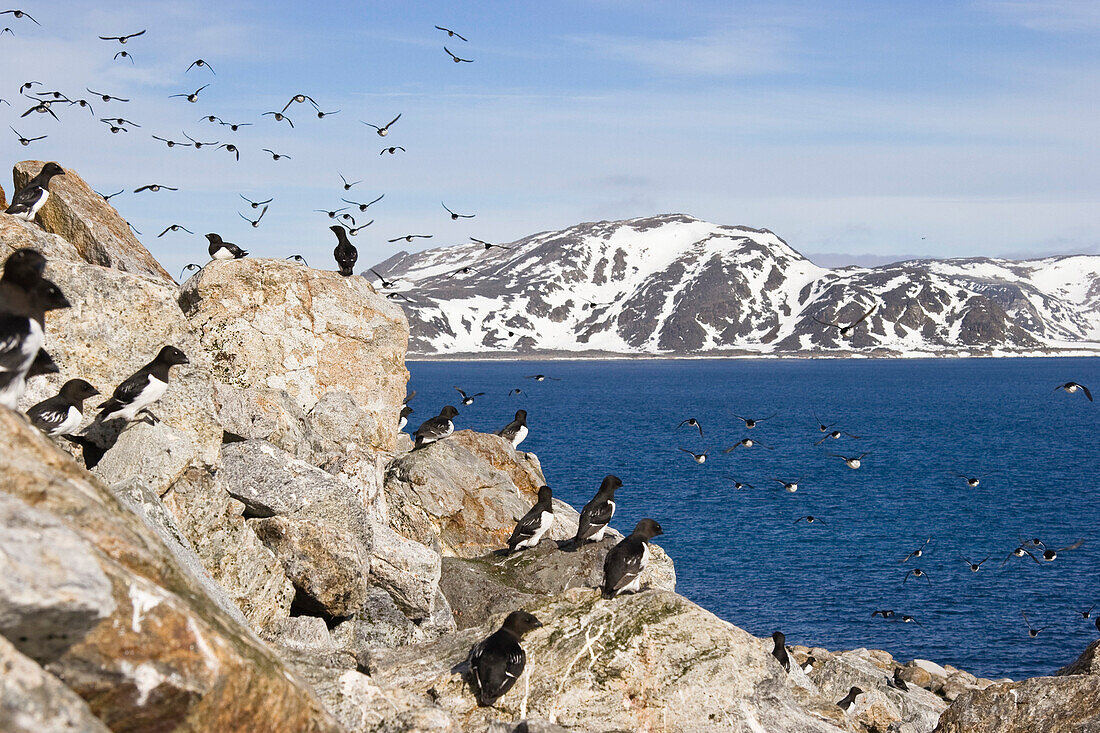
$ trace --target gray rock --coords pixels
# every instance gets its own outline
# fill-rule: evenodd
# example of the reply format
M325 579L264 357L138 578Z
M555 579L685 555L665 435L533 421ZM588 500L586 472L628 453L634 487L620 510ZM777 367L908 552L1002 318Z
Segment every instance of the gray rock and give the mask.
M303 615L280 619L268 625L262 635L264 639L286 650L319 654L326 654L337 650L324 618Z
M370 649L398 647L411 643L417 639L416 626L400 610L389 594L379 588L369 588L366 593L366 599L354 616L338 624L332 631L332 637L338 647L354 655L361 664L365 664L366 654Z
M244 505L229 495L219 473L215 475L203 468L192 467L181 476L162 499L162 503L174 518L180 533L186 537L205 569L240 610L252 627L259 630L288 616L295 589L285 575L282 565L246 524L243 515Z
M333 390L324 394L311 408L307 417L313 443L313 452L318 463L329 464L338 459L344 459L372 449L362 440L362 436L378 434L380 430L378 415L363 410L351 395L344 391Z
M107 733L108 729L94 716L86 703L57 679L39 666L36 662L20 653L7 639L0 637L0 729L6 733Z
M9 638L22 653L44 664L56 659L70 646L79 641L115 609L111 584L94 558L87 543L50 514L32 508L19 499L0 493L0 633Z
M403 611L411 618L419 620L430 616L440 580L441 570L441 555L421 544L408 539L384 525L375 524L373 530L373 542L371 550L370 573L373 581L388 592Z
M1100 639L1089 645L1083 653L1073 663L1062 668L1055 672L1055 676L1076 675L1100 675Z
M291 514L321 500L339 500L352 494L345 485L326 472L294 457L290 454L263 440L250 440L224 445L222 452L223 465L219 475L225 482L229 494L244 504L251 517L266 517Z
M151 425L145 422L134 422L119 433L113 447L109 449L92 471L106 484L111 485L135 479L141 481L151 493L159 497L164 495L189 467L202 464L198 450L191 436L162 422Z
M226 433L248 440L265 440L298 458L312 463L312 434L303 410L282 390L254 387L248 388L214 381L213 397L217 420Z
M1091 733L1100 729L1100 675L1070 675L1057 677L1040 677L991 685L983 690L972 690L959 696L942 715L935 733Z

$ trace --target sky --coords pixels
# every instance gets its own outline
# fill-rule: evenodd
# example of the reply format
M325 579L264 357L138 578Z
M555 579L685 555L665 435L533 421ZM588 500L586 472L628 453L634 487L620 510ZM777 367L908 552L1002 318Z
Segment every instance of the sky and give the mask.
M0 15L0 61L4 69L2 120L26 136L48 135L24 148L9 129L0 135L6 160L58 160L103 193L126 191L110 201L141 233L140 240L176 275L185 263L206 261L205 232L216 232L260 256L304 255L314 266L331 267L334 238L325 210L386 195L357 221L375 220L355 237L362 265L382 261L398 251L465 242L471 236L498 243L587 221L683 212L716 223L771 229L804 254L832 264L918 256L1041 256L1053 253L1100 252L1100 123L1100 3L1090 0L664 2L612 0L578 2L175 2L25 2L18 6L42 23ZM56 106L60 121L31 112L17 85L32 79L93 107ZM280 110L294 93L309 94L329 115L320 120L308 103L287 110L295 128L261 113ZM239 163L227 150L168 147L151 135L184 142L183 132L203 142L233 143L242 151ZM240 197L275 200L256 229L239 215L255 215ZM112 136L98 118L118 115L142 126ZM248 125L235 132L200 119L209 114ZM380 125L402 114L384 140L362 121ZM148 30L125 45L96 38ZM194 104L171 96L209 84ZM133 189L153 182L180 190L134 193ZM385 240L408 234L432 234L432 238L392 244ZM131 99L104 104L84 88ZM451 221L440 202L475 218ZM156 235L172 223L195 231ZM385 144L407 148L395 155L378 155ZM450 38L433 26L452 28L469 40ZM474 63L453 63L443 46ZM215 69L186 68L200 57ZM340 174L359 184L345 193ZM287 156L275 162L263 147ZM134 60L111 58L124 49Z

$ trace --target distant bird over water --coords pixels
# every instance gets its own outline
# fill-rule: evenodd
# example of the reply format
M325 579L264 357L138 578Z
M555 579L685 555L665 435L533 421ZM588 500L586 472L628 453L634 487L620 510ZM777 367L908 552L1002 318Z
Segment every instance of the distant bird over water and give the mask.
M677 426L677 429L685 425L697 428L701 437L703 437L703 430L700 423L696 418L692 417L680 422Z
M746 429L753 429L759 423L774 418L777 413L774 413L765 418L753 419L744 417L737 415L733 415L738 419L744 422Z
M1083 385L1076 382L1070 381L1055 388L1055 391L1062 390L1069 394L1074 394L1080 389L1091 403L1093 398L1089 389Z
M818 323L827 326L837 328L841 337L848 337L852 330L868 318L877 309L877 304L872 307L853 323L846 325L842 325L838 323L822 320L812 315L812 319Z
M709 449L705 449L702 453L695 453L687 449L679 448L679 450L690 455L694 461L698 464L703 464L707 459L707 454L709 451Z

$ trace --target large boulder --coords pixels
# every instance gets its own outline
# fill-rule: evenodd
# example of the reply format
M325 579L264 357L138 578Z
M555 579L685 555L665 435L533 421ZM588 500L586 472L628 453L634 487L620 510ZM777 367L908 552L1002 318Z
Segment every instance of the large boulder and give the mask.
M563 595L526 606L545 625L524 638L527 668L512 690L491 708L478 708L465 677L469 667L464 663L473 645L500 625L500 617L485 625L451 634L431 643L373 653L367 666L373 682L388 690L394 688L422 696L464 723L465 730L486 730L491 721L536 718L573 729L596 732L657 729L670 732L747 730L808 733L845 730L802 708L792 695L786 673L769 653L769 645L671 592L651 591L604 601L596 591L574 588Z
M991 685L983 690L973 690L960 695L940 717L935 733L1083 733L1100 730L1100 675L1069 675L1057 677L1040 677Z
M22 654L4 638L0 636L0 729L6 733L107 733L108 729L94 716L86 703L57 679L39 666L36 662Z
M367 416L355 421L354 430L345 436L344 443L388 451L395 446L398 416L408 376L404 363L409 328L402 309L378 294L366 279L306 268L282 260L248 258L210 263L183 285L179 301L213 360L214 375L220 382L240 387L284 390L302 410L308 412L331 391L347 393Z
M304 683L250 632L212 600L192 571L184 570L177 558L153 530L94 477L13 412L0 408L0 494L16 498L38 512L50 515L84 542L80 555L64 558L69 563L95 562L108 581L113 609L49 665L47 669L87 702L93 714L115 731L168 730L263 730L334 731L339 729Z
M15 249L30 248L39 251L50 261L57 260L82 261L73 246L61 237L45 231L35 224L24 221L13 216L0 213L0 262L4 261Z
M59 235L71 244L81 259L88 263L144 275L171 284L175 281L135 237L126 221L72 169L66 169L65 175L54 177L49 184L50 197L37 214L36 221L45 231ZM16 163L13 172L16 191L40 172L45 162L31 160Z

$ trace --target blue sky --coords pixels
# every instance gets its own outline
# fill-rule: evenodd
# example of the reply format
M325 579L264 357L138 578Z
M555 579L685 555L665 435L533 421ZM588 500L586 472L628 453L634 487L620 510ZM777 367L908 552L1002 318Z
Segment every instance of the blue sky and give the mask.
M43 24L2 16L16 34L0 36L0 58L6 71L0 114L22 134L50 136L25 148L1 134L7 160L52 159L74 168L100 191L129 190L111 201L143 233L142 240L170 269L205 260L204 232L215 231L259 255L304 254L314 265L331 267L331 220L313 211L342 205L338 172L359 183L347 198L364 201L386 194L370 211L376 222L357 236L362 263L381 261L400 249L463 242L470 236L499 242L584 221L683 212L716 222L770 228L804 253L961 256L1099 252L1100 2L1069 0L975 0L971 2L660 2L605 0L582 2L164 2L28 3L20 6ZM38 115L18 119L29 104L17 98L18 83L33 79L76 98L87 85L133 101L62 109L60 123ZM298 104L288 111L296 129L262 116L301 91L335 114L322 120ZM164 147L151 134L183 141L183 131L202 141L234 142L242 151L239 164L223 150ZM259 229L250 227L236 212L253 213L237 196L276 197ZM121 115L143 127L113 136L95 118ZM199 120L206 113L253 125L235 133ZM359 120L380 123L403 114L384 141ZM384 241L409 232L434 236L400 248ZM179 192L128 193L147 182L180 187ZM168 97L211 82L195 104ZM149 30L123 46L97 37ZM439 201L477 218L452 222ZM466 44L432 28L439 23L470 38ZM406 154L378 156L383 143L407 147ZM154 236L173 222L197 232ZM475 63L452 64L443 45ZM217 70L184 69L200 56ZM266 147L291 157L275 162L259 150ZM133 54L135 64L111 56L123 48Z

